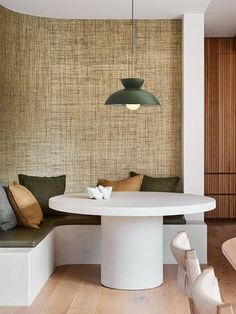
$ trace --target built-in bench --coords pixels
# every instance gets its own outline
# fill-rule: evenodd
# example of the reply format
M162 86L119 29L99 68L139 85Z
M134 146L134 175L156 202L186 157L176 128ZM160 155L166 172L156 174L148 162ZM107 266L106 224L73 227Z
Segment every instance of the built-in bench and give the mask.
M68 264L101 264L101 252L100 217L87 215L72 215L47 217L41 224L39 229L30 229L17 227L7 232L0 231L0 276L2 284L0 286L0 306L24 306L31 305L37 295L50 276L56 266ZM203 222L197 223L186 223L182 216L175 217L171 216L164 219L164 263L175 263L169 249L169 244L172 237L179 231L186 230L192 243L198 252L199 258L202 263L206 263L206 248L207 230L206 226Z

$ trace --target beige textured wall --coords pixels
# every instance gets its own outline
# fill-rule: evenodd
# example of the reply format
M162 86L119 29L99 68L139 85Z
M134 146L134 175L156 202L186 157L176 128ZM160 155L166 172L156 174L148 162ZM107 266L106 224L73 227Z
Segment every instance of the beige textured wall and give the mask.
M11 12L0 7L0 108L0 180L7 181L16 179L18 172L34 175L67 175L67 191L83 191L88 184L94 184L99 176L111 179L122 178L128 175L129 169L155 176L181 175L181 20L138 20L137 25L137 48L135 76L145 78L145 88L157 96L161 103L161 108L143 108L133 113L127 109L104 106L106 98L121 87L119 78L130 76L131 55L130 50L130 21L124 20L61 20L32 17Z

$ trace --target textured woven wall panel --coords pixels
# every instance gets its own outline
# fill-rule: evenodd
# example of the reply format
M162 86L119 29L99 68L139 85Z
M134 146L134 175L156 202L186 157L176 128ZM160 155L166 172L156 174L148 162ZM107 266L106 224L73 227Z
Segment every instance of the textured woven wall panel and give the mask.
M131 23L126 20L61 20L32 17L11 12L1 7L0 12L0 95L0 180L7 181L16 179L17 174L21 172L33 175L67 175L67 191L83 191L87 185L96 183L98 176L112 179L126 177L130 170L147 173L154 176L181 175L181 54L181 20L137 20L137 46L134 72L136 77L145 78L145 88L157 96L161 103L161 108L142 108L133 113L125 108L112 108L104 105L106 98L113 92L122 87L118 78L131 76L131 51L130 47Z

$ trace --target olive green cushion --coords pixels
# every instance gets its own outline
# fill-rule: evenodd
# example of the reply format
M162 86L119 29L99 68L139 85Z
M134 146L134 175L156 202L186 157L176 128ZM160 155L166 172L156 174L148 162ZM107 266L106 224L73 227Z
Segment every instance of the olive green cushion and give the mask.
M61 213L49 208L48 204L49 202L49 198L59 195L64 194L65 190L66 182L66 176L64 175L59 176L55 177L43 177L31 176L20 174L18 175L19 181L19 183L27 188L34 196L37 200L42 209L44 216L57 215L61 215Z
M174 215L170 216L165 216L163 217L163 221L164 225L173 225L186 224L186 220L184 216L185 215Z
M30 229L18 226L8 231L9 232L0 231L0 247L35 247L39 242L43 240L46 236L55 226L66 225L72 225L76 224L81 225L100 225L100 216L84 215L70 214L63 216L52 216L46 217L44 221L40 225L40 229Z
M156 178L145 175L144 176L140 191L146 191L165 192L176 192L176 188L179 182L180 178L178 177L177 177ZM132 177L137 175L138 174L134 172L130 172L130 176Z
M176 192L176 189L180 179L179 177L156 178L144 175L140 191L163 192ZM164 216L164 224L186 224L186 221L184 215L176 215L172 216ZM130 174L131 177L137 175L137 173L131 171Z
M34 247L38 245L47 235L55 226L66 225L100 225L101 221L100 216L84 215L70 214L63 216L50 216L46 217L44 221L40 225L40 229L31 229L18 226L8 231L9 232L0 231L0 247L10 248L21 247ZM182 224L186 223L185 219L179 217L177 216L168 216L164 217L164 224Z

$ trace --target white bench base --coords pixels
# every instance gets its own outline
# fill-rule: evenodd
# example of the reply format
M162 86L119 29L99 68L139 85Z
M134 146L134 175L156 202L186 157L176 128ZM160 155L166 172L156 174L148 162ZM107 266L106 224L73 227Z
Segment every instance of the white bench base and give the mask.
M55 250L54 231L52 231L35 248L0 248L0 278L1 282L0 287L0 306L27 306L31 305L41 289L52 273L55 268Z
M34 248L0 248L0 278L1 282L0 289L0 306L30 306L52 273L56 266L70 264L101 264L101 228L97 225L66 225L56 227ZM194 223L188 221L186 225L164 225L164 241L163 245L164 249L164 264L174 264L175 262L169 248L170 241L175 236L178 231L187 231L192 247L194 247L201 263L207 264L207 226L204 222Z

